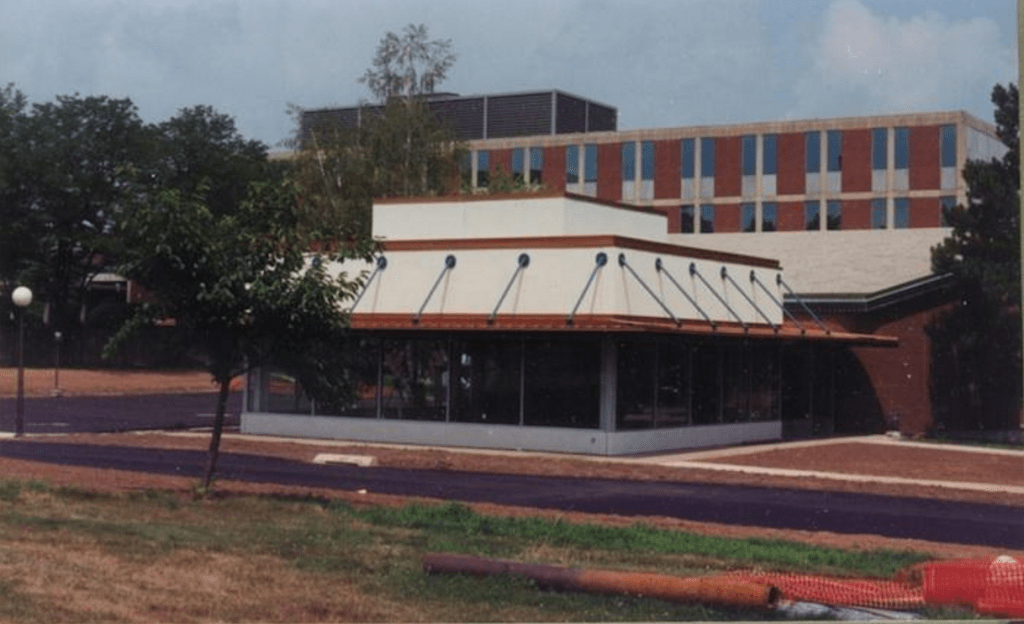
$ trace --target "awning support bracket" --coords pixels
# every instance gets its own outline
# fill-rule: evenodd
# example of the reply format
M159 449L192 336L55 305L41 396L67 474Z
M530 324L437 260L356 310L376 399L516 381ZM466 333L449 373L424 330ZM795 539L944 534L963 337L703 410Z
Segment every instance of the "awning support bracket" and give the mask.
M755 270L750 270L750 281L759 286L764 293L776 304L786 317L790 318L800 331L802 336L806 334L806 330L800 322L785 306L782 302L777 299L774 295L757 276Z
M522 270L529 266L530 260L529 254L521 253L517 260L517 265L516 269L504 290L496 305L487 321L489 324L493 323L504 300L516 279Z
M581 305L586 294L594 280L599 270L607 264L607 254L603 252L599 252L595 257L595 266L586 284L570 314L566 317L566 324L570 325L574 322L574 318L580 305Z
M444 267L427 295L419 310L412 320L414 323L418 323L422 316L423 312L429 301L432 297L438 286L446 274L456 266L456 257L450 254L445 257Z
M720 273L723 280L727 280L761 316L772 328L777 333L779 330L779 326L774 323L771 319L757 304L740 286L728 273L726 266L722 266Z
M690 303L703 317L711 326L712 330L717 330L717 324L706 312L689 293L686 292L683 288L668 271L664 268L663 261L658 257L655 262L655 267L657 271L664 273L675 287Z
M813 311L800 296L796 294L782 278L781 272L776 278L776 283L784 287L788 294L798 302L802 307L812 318L821 330L822 329L828 336L832 332Z
M349 310L349 314L353 312L363 296L369 290L370 286L377 275L387 267L387 260L385 256L378 256L375 263L376 265L374 270L371 274L364 287L354 301Z
M642 279L628 263L624 253L620 253L618 257L619 266L626 269L664 311L678 327L682 323L681 319L677 318L667 306Z
M740 324L744 329L745 331L749 331L747 324L725 300L711 285L701 274L698 270L695 263L691 262L689 269L689 275L697 277L716 298L732 315Z

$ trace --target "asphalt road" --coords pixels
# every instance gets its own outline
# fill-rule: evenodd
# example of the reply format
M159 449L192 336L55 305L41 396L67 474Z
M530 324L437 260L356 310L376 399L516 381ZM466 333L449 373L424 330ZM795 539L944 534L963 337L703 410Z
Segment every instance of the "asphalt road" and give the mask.
M222 479L352 490L364 489L376 493L430 497L452 500L633 516L664 516L729 524L867 534L1019 549L1024 549L1024 512L1014 507L859 494L697 484L488 474L427 470L410 470L333 465L321 466L275 458L225 453L221 458L217 475ZM205 452L49 443L42 441L11 440L0 442L0 456L59 464L199 477L205 464Z
M86 397L61 397L29 398L25 400L24 413L25 433L53 433L106 432L152 429L180 429L212 426L216 400L216 392L197 393ZM13 397L0 399L0 431L13 432L17 402ZM241 392L233 392L229 397L226 421L227 426L238 426L241 406Z

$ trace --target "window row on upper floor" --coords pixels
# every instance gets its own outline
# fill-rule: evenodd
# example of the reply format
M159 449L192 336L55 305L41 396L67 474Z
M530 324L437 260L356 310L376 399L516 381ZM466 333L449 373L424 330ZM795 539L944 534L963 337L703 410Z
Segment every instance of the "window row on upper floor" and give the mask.
M930 227L946 227L948 213L956 204L955 195L925 198L896 197L864 200L809 200L801 202L743 202L736 204L684 204L675 209L666 209L670 231L688 234L706 234L736 232L757 232L919 228Z
M696 200L726 197L771 197L791 195L833 195L845 192L873 192L951 189L957 188L958 147L957 126L951 125L827 130L780 134L755 134L726 137L706 137L487 150L476 150L463 161L463 183L468 187L486 187L497 170L507 171L516 183L548 186L614 201L641 203L659 199L679 198Z

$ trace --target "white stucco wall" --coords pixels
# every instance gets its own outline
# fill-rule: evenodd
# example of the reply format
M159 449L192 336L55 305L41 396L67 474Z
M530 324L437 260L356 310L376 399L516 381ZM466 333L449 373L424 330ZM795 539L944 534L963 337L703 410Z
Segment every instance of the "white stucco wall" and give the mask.
M527 314L569 315L595 269L597 253L604 252L608 263L598 271L576 314L621 315L667 318L667 313L628 269L619 265L619 256L623 253L629 266L678 319L704 320L701 313L669 279L669 274L714 321L730 322L738 320L689 269L691 263L745 323L764 324L766 319L740 292L746 293L772 323L782 323L782 311L761 288L750 281L752 267L740 263L687 257L619 247L524 248L518 249L465 249L386 252L387 268L378 274L356 306L356 314L379 313L416 314L425 303L423 314L492 314L516 270L519 254L528 253L531 263L517 275L498 312L502 315ZM775 280L778 270L754 268L756 275L778 301L783 299ZM428 294L442 272L447 254L455 255L456 267L446 272L429 300ZM729 283L720 275L723 266L736 284ZM665 270L659 272L654 264L659 257Z
M374 204L373 236L387 240L414 240L559 236L611 234L662 242L666 241L667 221L664 214L620 208L602 203L582 201L566 197L538 197L525 196L505 199L470 199L447 202L438 201L382 203Z

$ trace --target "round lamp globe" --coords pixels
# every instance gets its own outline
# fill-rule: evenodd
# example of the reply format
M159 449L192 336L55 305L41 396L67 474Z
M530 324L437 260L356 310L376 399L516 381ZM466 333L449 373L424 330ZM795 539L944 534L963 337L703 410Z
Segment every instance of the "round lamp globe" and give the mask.
M24 308L31 304L33 295L32 291L28 288L24 286L20 286L15 289L12 294L12 300L15 305L21 308Z

